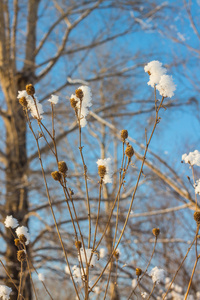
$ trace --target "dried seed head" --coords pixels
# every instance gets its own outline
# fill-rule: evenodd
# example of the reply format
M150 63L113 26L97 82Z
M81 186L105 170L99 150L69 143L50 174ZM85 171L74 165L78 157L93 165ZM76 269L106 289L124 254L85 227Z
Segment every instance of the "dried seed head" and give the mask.
M17 252L17 257L18 261L22 262L23 261L26 259L26 254L25 250L20 250L18 251Z
M65 161L59 161L58 164L58 168L59 172L63 174L64 176L67 172L68 170L67 163L66 165Z
M152 231L153 235L156 237L159 235L160 231L160 229L158 228L153 228Z
M26 239L25 234L24 236L23 234L19 236L19 239L22 244L25 244L27 240L27 237Z
M23 97L19 99L19 103L24 107L27 107L28 104L26 99L27 98Z
M121 130L121 138L124 142L125 140L126 139L128 138L128 131L126 130Z
M199 223L200 225L200 212L198 211L199 212L194 212L194 219L198 225Z
M106 173L106 167L102 165L98 166L98 172L99 176L103 179Z
M149 76L151 75L150 71L147 72Z
M70 99L71 106L74 110L76 107L76 105L78 101L77 101L73 98Z
M83 91L81 90L83 89L77 89L75 92L76 97L80 99L81 101L84 95Z
M82 245L81 241L75 241L75 245L77 249L79 249L83 246Z
M17 238L18 239L14 239L14 242L17 247L19 247L21 244L19 239Z
M134 154L134 150L132 146L131 145L127 145L127 147L125 151L126 156L130 159Z
M57 181L60 181L61 179L61 174L57 171L55 171L51 173L52 178Z
M119 258L120 254L118 250L116 250L113 255L117 261Z
M142 273L142 269L140 268L136 268L135 272L136 270L136 276L138 276L139 277Z
M35 93L35 89L33 85L32 84L28 84L27 86L26 84L26 90L27 94L33 96Z

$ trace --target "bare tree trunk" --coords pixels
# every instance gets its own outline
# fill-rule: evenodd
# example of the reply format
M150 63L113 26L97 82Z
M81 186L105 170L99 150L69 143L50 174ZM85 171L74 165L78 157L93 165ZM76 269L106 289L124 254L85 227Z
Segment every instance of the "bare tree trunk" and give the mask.
M21 225L29 225L23 220L28 211L27 177L26 173L28 167L27 163L26 140L26 121L21 107L18 102L17 95L17 90L24 89L26 82L21 79L10 77L10 74L5 74L1 79L1 83L7 104L7 112L8 116L4 119L6 130L6 154L7 158L6 175L6 200L5 209L7 215L12 215L17 218ZM7 268L16 285L19 286L20 263L17 260L17 248L14 244L14 239L9 229L6 233L7 242L6 257ZM25 299L31 299L31 285L28 273L25 283L21 292L24 295ZM12 286L13 293L10 300L16 300L18 292L13 286L9 279L7 279L7 285ZM27 253L29 254L29 249Z

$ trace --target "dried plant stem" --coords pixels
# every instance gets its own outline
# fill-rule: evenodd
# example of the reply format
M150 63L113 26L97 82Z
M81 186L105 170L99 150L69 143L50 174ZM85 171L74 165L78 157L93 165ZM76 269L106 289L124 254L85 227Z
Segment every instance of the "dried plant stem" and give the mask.
M101 179L99 183L99 197L98 206L98 210L96 220L95 231L94 235L93 246L92 248L94 252L94 250L96 241L97 230L98 228L98 224L100 212L101 196L101 195L103 180ZM90 260L91 261L93 253L92 251L92 254Z
M195 239L195 248L196 258L192 272L189 283L187 289L184 300L186 300L189 293L193 278L197 265L199 257L198 258L197 245L197 237L199 230L199 225L197 225L197 227Z
M157 237L156 235L155 240L153 250L150 258L146 268L142 275L142 276L139 277L137 281L137 284L129 296L128 299L130 299L134 292L137 287L142 279L145 275L147 271L152 259L155 252L155 250L157 242Z
M19 300L21 296L20 294L21 292L22 276L23 272L23 262L21 261L20 277L20 279L18 291L18 295L17 300Z
M187 257L187 256L193 245L196 239L196 235L195 237L187 251L187 252L184 258L178 268L168 288L162 299L163 300L165 299L172 285L175 280L176 277L184 262Z
M49 204L54 221L54 222L57 232L63 251L69 270L73 285L77 296L79 300L80 300L79 294L76 287L73 277L70 267L66 251L60 233L56 219L52 205L51 201L48 187L44 170L42 161L40 149L37 137L36 136L31 124L27 111L26 110L26 115L28 122L29 127L35 139L37 146L38 151L38 155L41 167L43 177L45 185L47 196L49 203Z
M4 264L0 258L0 262L7 275L16 289L18 292L18 296L19 294L19 290L12 278L6 268ZM22 295L21 297L24 299L25 299Z
M32 284L33 289L36 300L38 300L37 293L36 292L34 283L32 277L31 270L29 264L28 257L26 257L26 260L29 273L31 282Z
M110 264L109 273L108 277L105 291L103 300L107 299L106 298L106 296L107 294L110 281L112 268L113 262L113 260L111 260Z
M154 282L154 284L149 296L147 299L148 300L150 299L152 295L156 285L156 282Z
M85 185L86 191L87 206L88 216L89 227L88 240L88 248L90 248L91 234L91 215L90 208L89 195L88 191L87 176L87 167L85 163L83 154L82 150L83 148L82 143L81 128L80 119L81 121L81 116L82 100L80 100L80 105L79 116L77 113L76 116L78 121L79 131L79 149L83 166L84 172Z
M114 209L120 193L121 188L123 184L123 182L125 178L125 176L129 166L129 161L126 167L123 171L123 173L120 185L119 184L119 188L115 199L113 203L113 206L112 206L110 214L107 222L103 233L101 237L94 250L95 252L100 244L101 244L102 240L104 237L106 233L110 223Z
M164 98L163 96L162 99L160 103L158 109L157 107L156 113L154 125L150 136L147 145L146 143L145 151L142 162L141 166L137 180L129 208L125 222L119 238L113 251L109 258L107 263L97 279L96 280L91 289L96 285L105 271L107 267L113 256L113 255L117 248L120 242L123 235L128 222L129 216L131 212L132 208L133 201L134 201L137 190L142 172L148 149L150 143L156 128L157 124L159 123L159 119L158 115L159 111L162 106Z
M195 186L195 178L194 169L193 165L191 165L193 178L193 183ZM196 206L195 210L197 211L197 195L195 192L195 200Z

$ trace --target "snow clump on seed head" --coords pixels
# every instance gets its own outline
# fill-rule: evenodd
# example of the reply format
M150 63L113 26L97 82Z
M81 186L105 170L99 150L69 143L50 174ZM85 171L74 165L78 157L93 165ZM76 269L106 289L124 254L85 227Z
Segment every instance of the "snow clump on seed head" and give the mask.
M166 97L172 98L170 97L174 96L174 92L176 89L176 85L174 84L172 76L166 75L162 75L158 84L157 84L156 88L159 92L161 96Z
M106 183L112 183L112 175L113 173L111 169L111 158L106 158L108 159L98 159L96 163L97 163L98 167L100 166L104 166L106 168L106 172L103 178L103 182Z
M20 226L22 227L18 227L16 230L16 233L19 238L22 234L23 235L26 237L27 241L25 243L27 246L29 243L30 236L28 232L28 228L24 226Z
M200 166L200 152L197 150L193 151L195 152L191 152L187 155L186 153L182 155L182 161L185 161L183 162L188 163L193 166L193 165Z
M153 268L149 273L149 274L152 278L152 281L155 283L159 283L159 282L164 280L165 276L164 273L165 273L163 269L159 269L157 266Z
M10 294L12 291L12 289L4 285L0 285L0 299L2 296L2 300L9 300L10 298Z
M5 227L9 228L10 227L14 229L15 228L19 225L17 219L13 218L13 216L11 215L9 216L7 216L4 222L5 226Z
M152 87L154 87L155 84L158 84L162 75L166 74L167 70L166 68L162 67L162 63L158 61L151 61L144 67L145 73L146 71L149 75L150 76L148 84L149 85Z

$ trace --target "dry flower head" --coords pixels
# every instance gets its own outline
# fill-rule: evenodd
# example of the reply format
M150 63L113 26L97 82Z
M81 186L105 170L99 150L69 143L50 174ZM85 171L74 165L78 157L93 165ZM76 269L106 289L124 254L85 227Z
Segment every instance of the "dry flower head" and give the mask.
M79 89L75 90L75 93L76 97L80 99L81 101L84 95L83 91L81 90L83 89Z
M136 270L136 276L138 276L139 277L142 273L142 269L140 268L136 268L135 272Z
M75 245L77 249L79 249L83 246L82 245L81 241L77 240L79 241L75 241Z
M126 130L121 130L121 138L124 142L125 140L126 139L128 138L128 131Z
M19 239L17 238L15 239L14 240L15 246L19 247L21 244Z
M67 173L68 169L67 165L65 161L59 161L58 164L58 168L59 172L63 174L64 175Z
M32 84L28 84L27 86L26 84L26 90L27 94L33 96L35 93L35 89L33 85Z
M56 181L60 181L61 179L61 174L57 171L55 171L51 173L52 178Z
M125 151L126 156L130 159L134 154L134 150L132 146L131 145L127 145L127 147Z
M98 168L98 172L99 176L103 179L106 173L106 167L102 165L99 165Z
M27 240L27 237L26 239L25 234L24 236L23 234L19 236L19 241L23 244L25 244Z
M160 229L158 228L153 228L152 231L153 235L156 237L159 235L160 231Z
M18 261L22 262L23 261L26 259L26 252L24 250L20 250L18 251L17 252L17 257Z
M24 107L27 107L28 104L26 99L27 98L23 97L19 99L19 103Z
M198 223L196 224L200 224L200 211L196 212L194 212L194 220Z

